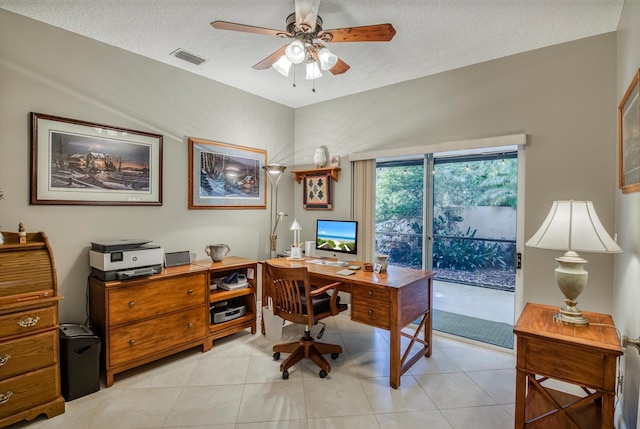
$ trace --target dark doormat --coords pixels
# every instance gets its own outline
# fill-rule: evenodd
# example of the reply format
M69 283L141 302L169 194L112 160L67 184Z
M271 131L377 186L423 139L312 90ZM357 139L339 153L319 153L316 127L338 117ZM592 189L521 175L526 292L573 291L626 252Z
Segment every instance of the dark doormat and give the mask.
M433 330L434 330L486 343L495 345L509 349L513 349L514 343L513 325L500 322L496 322L434 309L433 312Z

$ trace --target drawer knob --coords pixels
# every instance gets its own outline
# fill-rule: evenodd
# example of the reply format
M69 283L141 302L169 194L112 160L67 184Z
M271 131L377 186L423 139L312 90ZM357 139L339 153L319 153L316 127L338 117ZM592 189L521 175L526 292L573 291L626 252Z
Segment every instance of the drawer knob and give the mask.
M32 327L36 325L40 319L39 315L34 317L27 317L19 320L17 323L20 327L26 328L28 327Z
M8 362L8 361L11 357L11 355L7 354L3 354L5 355L0 356L0 366L2 366Z
M188 328L193 328L193 323L191 322L189 323L188 324Z
M368 292L369 297L370 296L374 295L373 294L373 293L370 289Z
M132 308L135 306L135 301L131 301L130 303L129 301L129 307Z
M6 393L2 394L0 394L0 404L4 404L7 403L13 394L13 392L11 391L7 391Z
M135 340L133 339L132 338L129 342L130 345L135 345Z
M367 311L368 315L371 315L369 316L373 315L373 310L370 309Z
M193 292L193 290L191 289L190 290L189 288L188 293L190 296Z

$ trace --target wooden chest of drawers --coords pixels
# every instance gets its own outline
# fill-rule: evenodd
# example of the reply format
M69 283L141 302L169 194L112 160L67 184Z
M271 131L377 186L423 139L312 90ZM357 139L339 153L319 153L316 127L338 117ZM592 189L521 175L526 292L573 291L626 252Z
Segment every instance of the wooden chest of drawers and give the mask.
M22 420L31 420L41 414L53 417L64 412L65 406L60 389L58 314L58 302L61 298L57 293L57 281L53 255L45 233L28 233L26 244L19 244L19 234L4 232L5 244L0 246L0 319L0 428Z
M207 269L193 265L165 268L161 274L137 279L104 282L93 277L89 277L90 297L90 312L91 328L102 338L102 364L105 370L107 388L113 384L115 374L195 346L202 346L203 351L211 349L211 342L207 341L209 312L208 299L209 286Z

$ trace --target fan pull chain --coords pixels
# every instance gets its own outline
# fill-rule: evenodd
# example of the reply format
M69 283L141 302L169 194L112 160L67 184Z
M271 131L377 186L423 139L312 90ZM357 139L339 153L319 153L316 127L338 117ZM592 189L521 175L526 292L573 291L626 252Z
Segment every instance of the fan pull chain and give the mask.
M296 68L294 65L293 70L293 86L295 89L296 85Z

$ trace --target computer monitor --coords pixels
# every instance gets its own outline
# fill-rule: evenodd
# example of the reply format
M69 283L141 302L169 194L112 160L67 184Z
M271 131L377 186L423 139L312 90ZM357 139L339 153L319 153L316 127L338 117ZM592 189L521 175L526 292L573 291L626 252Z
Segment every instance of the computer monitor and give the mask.
M357 243L358 225L357 221L345 220L324 220L318 219L316 226L316 247L315 256L320 257L339 257L339 254L357 256Z

